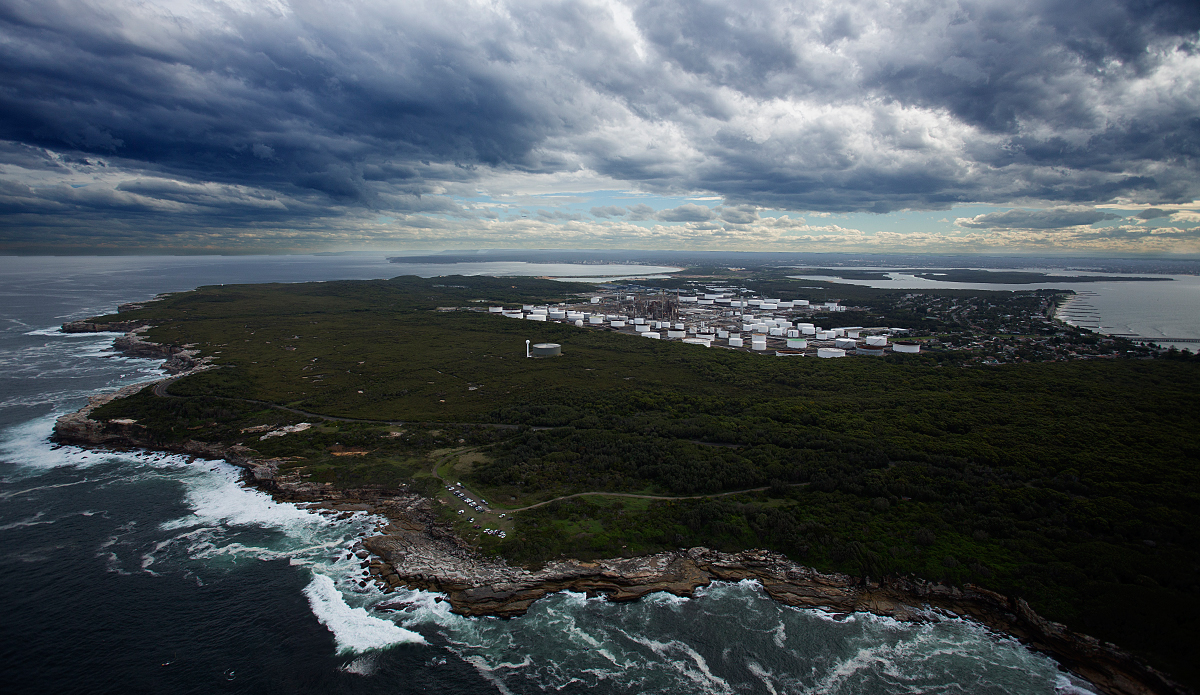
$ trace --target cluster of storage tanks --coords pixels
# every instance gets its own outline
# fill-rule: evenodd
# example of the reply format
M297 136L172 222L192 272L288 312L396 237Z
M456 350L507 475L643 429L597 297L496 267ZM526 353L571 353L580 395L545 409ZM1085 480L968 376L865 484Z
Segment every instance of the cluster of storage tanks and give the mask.
M571 323L578 327L604 327L632 333L650 339L665 339L709 347L713 344L758 352L771 352L779 356L799 356L813 353L822 358L844 357L849 354L868 355L883 355L888 348L896 352L917 353L920 343L900 341L889 344L890 329L853 327L824 329L811 323L795 321L789 317L757 313L767 311L844 311L845 307L833 302L813 306L807 300L743 299L716 294L678 297L679 313L692 315L682 320L661 320L603 311L602 304L619 304L622 299L630 303L636 297L623 295L607 303L603 297L593 297L585 307L563 305L553 306L524 305L520 310L490 307L489 312L526 320ZM756 313L746 313L752 307ZM726 307L733 311L720 311Z

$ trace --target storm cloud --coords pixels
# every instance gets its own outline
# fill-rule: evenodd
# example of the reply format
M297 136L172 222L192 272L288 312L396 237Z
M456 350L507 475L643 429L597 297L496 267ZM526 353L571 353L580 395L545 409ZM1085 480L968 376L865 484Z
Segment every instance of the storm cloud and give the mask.
M958 218L955 223L962 227L976 229L1051 229L1093 224L1101 221L1123 219L1120 215L1101 211L1088 207L1070 206L1038 210L1016 209L1000 212L984 214L969 218Z
M271 1L0 0L0 213L5 244L20 244L53 227L64 235L170 235L181 229L216 235L243 228L306 238L389 215L400 221L435 215L441 224L482 215L454 198L519 190L524 182L586 176L646 193L720 196L721 212L693 203L657 212L632 205L627 220L752 224L759 209L840 212L946 209L962 202L1045 204L1049 211L1019 210L958 220L964 227L1046 229L1048 224L1090 224L1087 206L1117 200L1146 204L1187 203L1200 196L1200 5L1154 0L915 2L744 0L737 3L700 0L512 2ZM595 218L623 217L608 206L591 209ZM577 221L576 213L537 213Z

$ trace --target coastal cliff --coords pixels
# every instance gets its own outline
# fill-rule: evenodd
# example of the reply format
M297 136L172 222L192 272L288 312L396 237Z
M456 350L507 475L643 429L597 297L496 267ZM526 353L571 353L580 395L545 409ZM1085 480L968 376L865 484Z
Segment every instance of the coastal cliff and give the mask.
M1116 646L1072 631L1038 615L1023 601L969 585L958 588L905 577L891 577L880 580L817 572L770 551L752 549L731 554L700 547L645 556L587 561L564 559L536 568L513 567L498 559L481 556L437 518L428 499L401 490L343 489L279 472L278 461L259 458L251 448L191 441L166 445L153 440L142 426L131 420L94 421L89 415L103 404L153 386L142 384L92 398L80 412L65 415L55 424L54 439L61 443L95 448L146 449L228 461L247 470L247 480L282 501L295 502L326 513L369 511L388 519L379 535L362 538L363 567L384 590L406 587L443 592L455 612L465 615L510 617L524 614L537 599L566 589L619 601L634 600L659 590L686 597L713 581L756 580L771 597L787 605L846 613L861 611L907 620L937 619L938 614L973 619L1054 658L1065 668L1095 684L1102 692L1116 694L1185 693L1189 691ZM113 346L125 354L173 359L182 354L192 363L181 371L204 368L184 347L154 345L129 332Z

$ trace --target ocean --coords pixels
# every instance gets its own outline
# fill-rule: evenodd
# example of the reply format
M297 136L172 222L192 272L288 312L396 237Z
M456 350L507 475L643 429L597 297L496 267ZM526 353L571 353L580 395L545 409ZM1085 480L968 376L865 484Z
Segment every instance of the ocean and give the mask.
M343 520L312 514L240 485L239 471L226 463L148 453L99 453L54 445L48 440L55 417L82 407L88 396L160 376L156 362L117 356L108 350L113 334L61 334L56 328L65 321L110 312L116 304L206 284L392 277L415 269L365 257L210 257L0 258L0 622L0 682L12 693L770 693L1084 693L1093 691L1041 655L969 621L931 616L928 622L908 624L869 615L833 615L779 605L753 583L713 584L688 600L661 594L623 605L564 592L538 602L526 616L508 620L454 616L433 593L403 591L388 595L358 584L362 570L346 551L360 535L372 533L378 520L361 513ZM594 266L567 269L576 277L597 273Z

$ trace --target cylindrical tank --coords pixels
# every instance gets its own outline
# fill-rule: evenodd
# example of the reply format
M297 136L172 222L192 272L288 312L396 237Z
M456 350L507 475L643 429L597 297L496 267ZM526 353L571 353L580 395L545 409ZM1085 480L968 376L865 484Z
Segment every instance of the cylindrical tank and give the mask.
M526 316L527 320L540 321L544 322L547 321L547 315L545 314L531 313Z
M697 345L701 345L705 347L710 347L710 341L697 338L684 338L682 341L683 343Z
M875 356L880 356L884 355L884 347L881 345L858 344L855 349L856 354L860 355Z
M549 319L554 320L561 320L565 319L567 315L565 311L557 310L552 310L548 312Z
M920 343L904 341L906 342L894 341L892 347L893 352L902 353L919 353L920 349Z
M802 349L807 347L807 340L803 338L795 338L787 338L787 347L794 349Z
M685 330L685 324L683 323L675 323L673 329L679 331Z
M834 344L836 348L847 349L855 349L857 341L851 338L835 338Z
M589 319L589 324L594 325L602 325L605 320L603 316L590 316Z
M501 313L504 311L502 306L490 306L488 309L489 313Z
M728 342L729 346L734 347L743 347L743 339L740 337L729 337Z
M724 330L721 330L717 331L717 337L721 339L727 339L729 336L729 332Z
M761 340L752 340L752 349L756 351L763 351L767 350L767 344L765 339Z
M818 351L817 356L823 358L837 358L846 356L846 352L844 349L836 348L819 348Z
M865 341L866 345L871 346L883 347L887 345L887 336L866 336Z
M626 322L623 320L611 320L609 325L615 328L622 328L626 326Z
M762 309L767 310L773 310L778 308L778 305L774 303L764 303L760 305Z
M646 323L646 321L643 317L639 317L634 319L634 321L633 321L635 325L642 325Z
M661 339L661 335L659 332L647 331L639 334L643 337L654 339Z
M636 332L640 333L649 332L651 326L644 324L635 324L634 328Z
M667 330L667 338L676 338L681 339L686 337L686 331L682 330Z
M538 343L531 346L530 353L532 357L553 357L561 355L561 345L556 343Z
M591 304L599 304L601 301L601 297L592 297L590 301Z
M771 327L769 330L769 335L777 337L782 337L784 334L784 330L779 327Z

